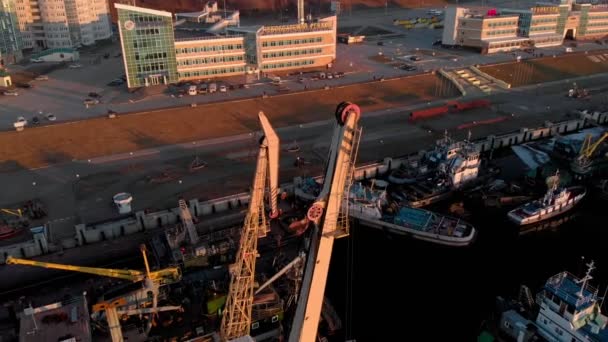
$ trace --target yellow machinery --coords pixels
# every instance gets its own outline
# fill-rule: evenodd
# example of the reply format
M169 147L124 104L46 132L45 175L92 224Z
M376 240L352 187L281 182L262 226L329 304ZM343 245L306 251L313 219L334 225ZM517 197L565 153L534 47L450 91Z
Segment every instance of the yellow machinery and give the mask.
M148 263L145 245L142 245L140 249L144 260L145 268L145 272L134 270L110 269L67 265L29 260L16 258L8 256L5 263L9 264L33 266L61 270L72 271L97 275L133 281L142 283L147 292L151 292L152 296L152 309L135 309L121 312L118 308L122 306L129 305L124 298L115 299L109 302L103 302L93 307L95 311L105 310L109 329L113 342L121 342L123 341L119 318L120 314L127 315L150 312L154 312L179 309L179 307L157 307L157 300L158 290L160 286L174 283L181 280L181 273L180 269L175 267L167 268L157 271L151 271Z
M22 218L23 217L21 209L6 209L2 208L0 211L7 214L17 216L20 218Z
M580 160L584 160L589 161L597 149L606 138L608 138L608 132L606 132L596 141L592 143L592 135L590 134L587 135L582 145L578 158Z
M278 171L279 139L263 112L259 112L259 119L265 136L261 139L256 168L248 211L244 221L239 248L231 274L231 280L221 325L221 341L227 341L249 335L251 327L254 290L256 260L258 255L257 246L258 238L264 236L268 228L264 208L264 196L267 179L269 180L269 188L271 207L271 217L278 216L277 198L278 194Z
M53 269L79 272L127 280L135 282L144 281L147 277L155 283L159 285L165 285L177 282L181 280L181 273L180 269L176 267L172 267L150 272L146 254L146 248L142 245L141 250L147 272L135 270L112 269L89 267L68 265L45 262L16 258L8 256L6 260L7 265L8 264L33 266Z
M592 134L587 135L583 143L579 154L572 164L572 169L576 174L583 175L589 172L592 161L593 156L596 151L601 145L608 136L608 132L605 132L601 137L594 142L592 140Z
M321 314L330 261L332 252L334 239L348 235L349 231L348 222L348 196L352 182L357 151L361 131L358 127L358 121L360 117L360 110L358 106L344 101L336 109L337 122L330 147L329 159L326 168L323 187L316 200L309 209L307 213L307 220L313 229L299 298L289 338L289 342L316 342L318 326Z

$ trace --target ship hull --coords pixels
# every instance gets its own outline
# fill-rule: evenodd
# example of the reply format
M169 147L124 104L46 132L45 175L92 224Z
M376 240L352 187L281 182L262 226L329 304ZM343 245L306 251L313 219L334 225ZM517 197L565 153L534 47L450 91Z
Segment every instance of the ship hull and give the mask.
M569 211L575 207L586 195L586 192L582 187L580 193L573 197L572 200L563 205L561 205L557 208L550 211L539 212L538 214L530 215L526 215L521 212L520 207L508 213L508 218L517 225L522 226L537 223L557 216L565 213Z
M470 234L464 237L451 237L433 233L425 232L377 219L372 218L356 213L351 212L349 216L361 224L368 227L382 230L391 233L399 235L410 236L417 239L438 244L455 247L461 247L468 246L473 243L476 235L476 231L473 227Z

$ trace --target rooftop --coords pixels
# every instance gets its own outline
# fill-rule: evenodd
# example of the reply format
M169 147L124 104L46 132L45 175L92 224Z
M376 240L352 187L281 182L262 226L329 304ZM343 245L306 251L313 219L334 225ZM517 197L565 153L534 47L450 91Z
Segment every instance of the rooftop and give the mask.
M334 29L334 22L330 20L319 20L318 22L306 23L300 23L281 25L277 25L263 26L260 33L263 35L286 34L293 33L306 32L325 31Z
M86 342L91 341L91 334L88 309L85 304L84 297L77 297L65 302L59 302L32 309L27 308L21 315L19 336L21 342L53 342L62 341L74 338L78 341Z
M597 290L591 286L587 284L581 296L578 296L582 286L582 280L568 272L562 272L548 279L545 285L545 289L555 295L563 301L575 307L577 311L585 309L597 301Z

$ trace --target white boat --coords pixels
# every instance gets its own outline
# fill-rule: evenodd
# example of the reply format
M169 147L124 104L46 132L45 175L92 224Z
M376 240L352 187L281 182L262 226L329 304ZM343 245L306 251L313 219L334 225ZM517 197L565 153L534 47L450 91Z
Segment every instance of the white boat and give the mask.
M547 192L543 198L529 202L513 210L508 213L508 218L515 223L519 225L525 225L545 220L557 216L570 210L584 198L586 194L586 189L581 186L575 186L564 188L559 187L559 178L557 173L556 177L557 179L553 181Z
M388 205L385 191L366 188L357 183L349 196L348 211L351 218L366 226L383 230L400 235L410 235L417 239L449 246L466 246L472 243L476 235L476 230L472 225L462 220L423 209L400 205L395 203Z
M588 269L584 277L580 278L568 272L561 272L549 278L534 300L530 292L526 290L527 305L532 307L533 312L511 309L501 314L500 330L507 335L519 341L535 341L540 340L564 342L585 342L589 341L608 342L608 317L602 313L602 306L603 298L599 296L598 290L589 284L589 280L593 279L591 272L595 267L593 261L587 264ZM536 317L534 321L534 312Z

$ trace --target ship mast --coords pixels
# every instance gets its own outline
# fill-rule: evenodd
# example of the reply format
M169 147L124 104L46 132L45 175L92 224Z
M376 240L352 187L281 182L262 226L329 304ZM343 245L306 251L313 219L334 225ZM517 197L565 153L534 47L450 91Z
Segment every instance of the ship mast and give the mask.
M586 273L584 277L578 281L577 280L577 284L583 283L580 290L578 294L579 298L583 299L584 290L586 287L588 281L592 279L591 273L595 268L594 263L593 259L590 263L586 264L588 268Z

